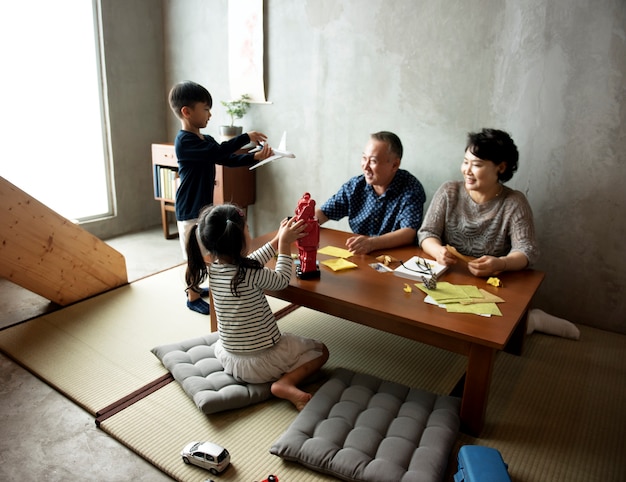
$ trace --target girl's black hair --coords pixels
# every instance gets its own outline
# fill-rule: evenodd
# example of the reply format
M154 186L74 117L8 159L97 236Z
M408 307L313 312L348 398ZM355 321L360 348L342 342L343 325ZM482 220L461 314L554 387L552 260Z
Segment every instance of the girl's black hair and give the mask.
M192 228L187 246L187 256L188 260L185 278L188 288L198 286L207 279L208 273L198 242L198 238L205 248L212 256L237 266L237 272L231 282L231 291L234 296L239 296L238 288L245 278L245 269L261 269L262 265L256 260L249 258L245 255L247 250L245 233L246 221L244 212L236 205L228 203L219 205L212 205L205 208L200 213L197 226Z

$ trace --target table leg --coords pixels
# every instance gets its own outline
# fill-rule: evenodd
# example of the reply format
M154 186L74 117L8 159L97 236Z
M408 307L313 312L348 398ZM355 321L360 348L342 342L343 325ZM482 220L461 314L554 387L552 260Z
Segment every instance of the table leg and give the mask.
M466 433L478 437L483 429L485 418L489 391L496 351L495 349L483 346L477 344L473 344L470 349L463 393L460 418L461 418L461 429Z
M522 318L516 327L512 335L504 349L505 352L515 355L520 356L522 355L525 341L528 321L528 309L522 317Z

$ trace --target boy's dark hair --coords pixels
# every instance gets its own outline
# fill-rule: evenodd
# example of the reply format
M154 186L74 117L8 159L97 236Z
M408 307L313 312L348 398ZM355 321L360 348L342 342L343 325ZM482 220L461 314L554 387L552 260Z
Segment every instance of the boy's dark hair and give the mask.
M173 86L168 96L170 107L177 117L181 118L181 109L186 106L191 107L197 103L206 103L212 109L212 97L206 88L192 81L183 81Z
M199 286L206 278L208 274L206 264L204 260L198 243L198 239L212 256L225 260L229 263L237 266L237 272L231 282L231 291L234 296L238 296L238 286L244 280L246 268L259 269L263 266L257 261L245 256L246 248L246 238L245 233L246 221L244 211L234 204L227 203L219 205L212 205L204 208L200 213L197 225L192 228L187 246L187 253L188 263L185 277L188 287Z
M480 159L490 161L497 165L503 163L507 163L504 172L498 174L500 181L505 182L512 178L518 167L519 154L515 143L507 132L500 130L488 128L484 128L479 132L468 133L468 139L466 147L471 153Z
M380 141L387 143L389 147L389 152L396 155L400 159L402 159L403 153L403 147L400 138L395 134L391 132L387 131L380 131L370 135L371 138Z

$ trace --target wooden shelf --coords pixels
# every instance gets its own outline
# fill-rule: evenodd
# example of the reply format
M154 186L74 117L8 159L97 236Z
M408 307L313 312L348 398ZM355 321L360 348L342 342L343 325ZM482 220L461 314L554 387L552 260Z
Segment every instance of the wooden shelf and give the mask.
M160 201L161 209L161 214L164 236L167 239L177 238L178 233L170 233L169 227L170 223L168 214L175 214L175 194L178 183L178 161L176 157L173 144L168 143L162 144L152 144L152 157L154 192L154 199ZM216 175L213 202L220 205L226 202L232 202L244 208L254 203L256 195L255 186L255 171L251 171L248 167L226 168L220 165L216 165Z

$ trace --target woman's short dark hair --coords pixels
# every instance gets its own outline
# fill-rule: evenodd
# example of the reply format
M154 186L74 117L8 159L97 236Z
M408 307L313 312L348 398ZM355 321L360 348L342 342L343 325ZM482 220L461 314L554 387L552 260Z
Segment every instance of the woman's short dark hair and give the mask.
M469 132L466 150L468 150L479 159L490 161L497 165L505 163L506 167L504 171L499 174L499 181L506 182L512 178L518 167L519 154L515 143L507 132L500 130L488 128L484 128L479 132Z
M211 109L213 104L211 95L205 87L192 81L183 81L173 86L168 97L170 106L173 112L179 117L181 117L181 109L186 106L192 107L197 103L206 103Z

